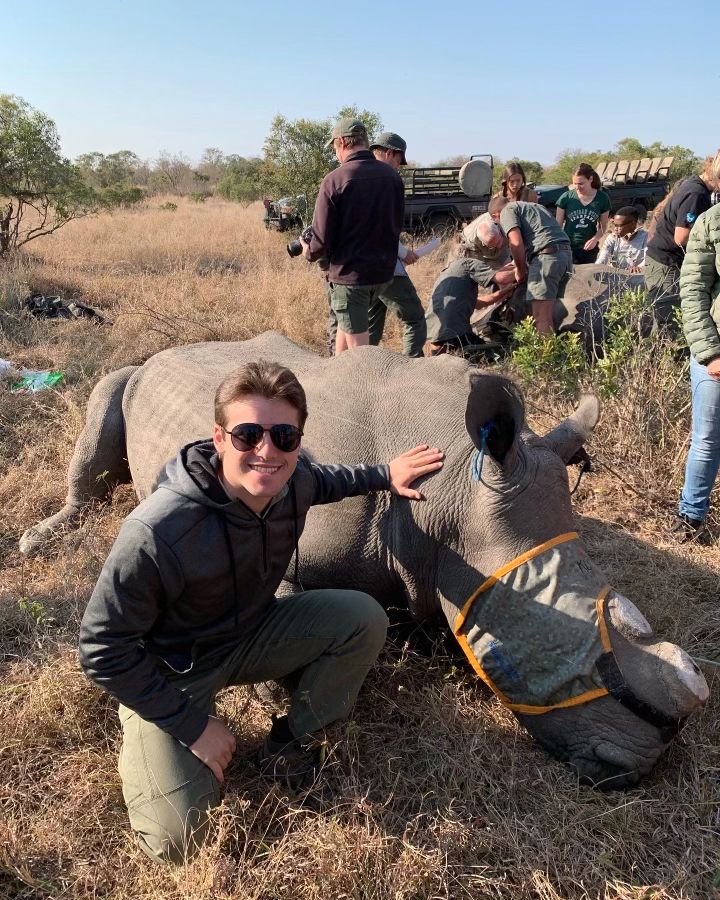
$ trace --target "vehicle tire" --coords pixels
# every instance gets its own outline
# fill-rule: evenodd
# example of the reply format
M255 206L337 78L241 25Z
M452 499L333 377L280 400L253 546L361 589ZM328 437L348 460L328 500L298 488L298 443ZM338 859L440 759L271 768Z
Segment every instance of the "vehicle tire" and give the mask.
M454 215L450 213L437 213L430 216L427 222L426 231L433 236L444 238L449 236L457 231L458 226L458 222Z

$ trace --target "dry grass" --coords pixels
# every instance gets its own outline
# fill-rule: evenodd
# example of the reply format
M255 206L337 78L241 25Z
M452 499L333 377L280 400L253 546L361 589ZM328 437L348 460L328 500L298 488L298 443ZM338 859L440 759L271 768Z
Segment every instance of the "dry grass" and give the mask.
M53 554L22 562L15 551L20 531L56 509L64 496L64 475L90 390L102 374L177 342L245 338L272 326L319 350L324 346L325 297L316 270L285 255L283 236L263 231L260 210L213 201L202 205L181 203L176 213L151 208L81 221L30 247L34 255L0 273L0 356L22 366L62 368L68 378L60 391L20 398L0 389L0 898L279 898L394 900L417 898L706 898L720 894L720 763L717 701L689 725L650 779L630 794L605 796L581 788L561 766L547 759L509 715L441 648L429 660L401 648L385 654L369 679L352 722L335 728L336 747L328 777L335 794L322 813L304 810L257 778L247 758L268 726L268 712L242 688L224 693L221 712L234 721L241 749L228 774L226 800L217 814L215 836L193 865L175 870L154 867L137 849L128 832L116 766L119 731L113 703L83 678L74 652L80 615L123 516L133 507L130 489L118 490L111 505L93 511L80 531L58 542ZM575 501L586 542L615 585L637 601L653 623L698 656L715 654L720 638L718 547L677 549L661 538L680 483L688 409L669 408L662 445L643 432L642 401L627 394L608 407L593 449L623 480L606 469L583 483ZM16 301L29 289L80 297L115 320L112 329L87 322L38 322L21 315ZM413 277L424 299L442 263L441 253L414 266ZM538 391L530 411L539 430L561 411ZM399 347L397 323L391 322L388 342Z

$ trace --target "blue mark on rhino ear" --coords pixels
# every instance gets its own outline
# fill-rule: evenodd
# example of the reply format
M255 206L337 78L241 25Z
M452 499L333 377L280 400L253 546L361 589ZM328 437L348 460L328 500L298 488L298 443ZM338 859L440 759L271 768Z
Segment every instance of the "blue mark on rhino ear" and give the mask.
M482 482L482 469L489 436L496 427L494 420L490 420L478 429L478 434L480 445L473 455L471 467L472 473L472 480L478 482Z

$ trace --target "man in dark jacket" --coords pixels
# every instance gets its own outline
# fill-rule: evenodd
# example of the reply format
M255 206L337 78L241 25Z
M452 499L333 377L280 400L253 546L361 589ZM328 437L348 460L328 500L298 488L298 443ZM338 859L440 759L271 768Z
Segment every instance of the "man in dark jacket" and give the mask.
M413 480L441 468L441 453L422 444L384 466L318 466L299 455L307 411L304 391L293 374L278 364L261 361L244 366L223 381L216 394L213 438L187 445L168 466L157 489L125 520L91 597L81 625L80 659L87 676L119 700L123 739L119 767L131 824L147 854L157 861L184 861L196 851L206 836L210 810L219 804L223 774L236 749L235 736L216 715L215 697L223 687L288 677L295 683L288 715L276 719L257 760L261 772L297 787L315 779L322 762L322 743L317 734L328 724L347 715L384 641L388 619L372 597L357 591L309 590L278 602L274 595L297 549L309 507L385 489L416 500L421 495L409 487Z
M404 215L404 187L395 170L385 162L377 160L370 150L367 132L362 122L345 117L337 123L329 140L341 165L323 178L316 202L310 243L304 245L304 256L311 261L327 258L329 266L327 274L332 308L338 319L336 353L369 343L368 309L392 280L397 260L399 238Z

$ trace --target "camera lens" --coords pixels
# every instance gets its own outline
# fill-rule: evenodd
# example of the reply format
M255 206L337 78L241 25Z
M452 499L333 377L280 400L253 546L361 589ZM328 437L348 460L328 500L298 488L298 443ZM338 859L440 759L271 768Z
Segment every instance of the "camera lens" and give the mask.
M302 254L303 250L302 244L299 240L295 240L290 242L285 246L290 257L296 257Z

